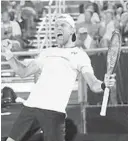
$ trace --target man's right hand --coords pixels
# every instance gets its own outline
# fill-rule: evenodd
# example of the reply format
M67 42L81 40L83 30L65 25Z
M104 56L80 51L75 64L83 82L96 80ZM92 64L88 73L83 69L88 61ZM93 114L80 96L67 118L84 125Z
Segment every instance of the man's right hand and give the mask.
M2 43L1 43L3 50L4 48L11 49L12 47L12 41L8 39L2 40Z
M7 39L5 40L3 40L1 44L2 48L1 46L1 50L3 54L1 55L5 56L6 60L10 60L13 56L13 53L11 52L12 44L11 40Z

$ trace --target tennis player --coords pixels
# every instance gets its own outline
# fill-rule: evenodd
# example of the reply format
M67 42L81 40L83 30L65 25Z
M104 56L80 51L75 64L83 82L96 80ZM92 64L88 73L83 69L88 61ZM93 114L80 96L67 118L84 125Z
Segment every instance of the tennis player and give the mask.
M38 122L40 126L44 133L44 141L64 141L65 129L65 109L67 105L71 92L72 92L77 75L81 72L85 79L91 90L95 92L102 92L105 86L111 87L115 84L115 80L114 75L109 76L105 75L104 83L96 78L89 58L85 51L75 46L76 35L75 34L75 23L73 19L70 15L66 14L61 14L63 15L58 16L55 23L55 33L57 42L59 47L52 48L48 48L42 51L38 57L38 58L33 61L27 66L21 63L14 57L12 52L10 51L9 47L3 49L4 55L8 61L10 65L17 74L23 78L33 74L40 70L43 70L37 82L34 86L27 100L24 104L24 107L16 121L8 138L7 141L22 141L23 139L30 130L34 129L35 122Z

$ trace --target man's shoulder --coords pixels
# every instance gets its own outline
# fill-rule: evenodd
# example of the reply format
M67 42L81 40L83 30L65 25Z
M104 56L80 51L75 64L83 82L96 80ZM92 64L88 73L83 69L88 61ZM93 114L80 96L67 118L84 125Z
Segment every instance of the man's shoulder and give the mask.
M54 48L50 47L48 47L43 49L42 48L41 53L44 52L52 50L53 50L57 47Z
M54 47L49 47L47 48L46 48L42 50L41 49L40 55L44 55L43 56L54 52L58 52L58 49L60 48L56 47L52 48Z
M10 21L11 24L16 25L18 23L15 21Z
M11 26L16 29L19 27L20 27L17 21L10 21Z
M77 46L72 50L71 54L73 52L78 55L80 56L83 55L87 55L86 51L81 47L77 47Z

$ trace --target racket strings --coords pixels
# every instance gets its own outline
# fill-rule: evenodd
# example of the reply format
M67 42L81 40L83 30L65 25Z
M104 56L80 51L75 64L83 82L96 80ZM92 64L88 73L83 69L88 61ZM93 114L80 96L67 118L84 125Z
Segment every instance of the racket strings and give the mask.
M116 49L111 49L113 50L109 51L111 53L108 53L108 58L107 59L108 63L107 61L108 65L106 66L108 66L108 70L112 70L114 68L118 55L118 50Z
M111 74L113 70L118 59L118 57L120 46L120 39L118 35L115 35L112 39L111 46L108 51L107 60L107 69Z

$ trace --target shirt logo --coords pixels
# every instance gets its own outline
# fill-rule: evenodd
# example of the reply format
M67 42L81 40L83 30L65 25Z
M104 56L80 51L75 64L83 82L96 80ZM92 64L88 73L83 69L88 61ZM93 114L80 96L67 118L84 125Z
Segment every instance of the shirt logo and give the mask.
M70 53L76 55L78 53L76 52L72 52Z

